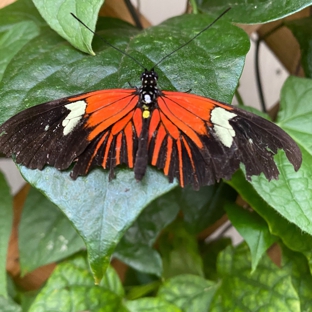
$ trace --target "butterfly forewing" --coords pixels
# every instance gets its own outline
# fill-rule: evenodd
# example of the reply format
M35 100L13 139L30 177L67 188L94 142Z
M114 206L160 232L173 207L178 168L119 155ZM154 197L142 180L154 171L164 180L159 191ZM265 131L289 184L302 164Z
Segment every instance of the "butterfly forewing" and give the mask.
M157 148L163 140L163 136L156 136L152 146L151 163L161 168L172 180L172 175L177 178L182 186L191 184L196 188L201 185L212 184L223 178L230 179L232 175L239 167L242 162L246 169L246 175L248 180L254 175L258 175L263 172L268 180L276 179L279 173L273 157L279 149L283 149L296 170L298 170L302 161L300 149L290 136L277 126L263 118L235 107L206 98L186 93L165 91L158 101L160 113L167 117L162 119L159 128L165 128L167 135L175 141L176 153L172 158L172 148L167 146L167 155L171 163L157 162L159 152ZM176 128L167 126L171 122ZM168 169L168 165L173 167Z

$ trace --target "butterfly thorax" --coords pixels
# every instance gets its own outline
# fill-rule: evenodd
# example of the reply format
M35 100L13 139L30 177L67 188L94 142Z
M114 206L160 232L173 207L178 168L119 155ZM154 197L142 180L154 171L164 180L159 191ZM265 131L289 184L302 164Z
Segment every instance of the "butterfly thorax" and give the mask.
M142 73L141 78L142 84L138 91L139 91L139 94L140 98L139 103L141 106L143 112L142 114L143 118L149 118L151 114L151 112L154 108L156 103L157 98L160 94L160 92L157 87L157 83L158 77L157 73L152 69L151 71L146 70Z

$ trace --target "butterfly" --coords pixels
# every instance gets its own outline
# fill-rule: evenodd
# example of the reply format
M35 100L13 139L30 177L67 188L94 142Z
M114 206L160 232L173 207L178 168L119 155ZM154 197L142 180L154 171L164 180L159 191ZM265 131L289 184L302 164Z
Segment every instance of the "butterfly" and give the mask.
M195 190L204 185L211 185L223 178L229 179L242 163L245 167L247 180L253 175L264 174L268 180L277 179L279 173L273 157L279 149L283 149L288 159L296 171L300 168L302 156L299 148L292 138L274 123L242 109L208 98L185 92L163 91L157 88L158 76L153 67L150 71L145 68L141 76L141 86L127 89L112 89L89 92L52 101L29 108L12 117L0 126L0 152L9 157L14 155L17 163L32 169L43 169L47 164L59 170L66 170L74 163L70 174L73 179L86 174L94 167L99 166L109 170L109 179L115 178L114 167L124 164L134 170L135 179L141 182L149 164L163 171L171 183L176 178L181 186L192 185ZM168 57L180 47L162 59Z

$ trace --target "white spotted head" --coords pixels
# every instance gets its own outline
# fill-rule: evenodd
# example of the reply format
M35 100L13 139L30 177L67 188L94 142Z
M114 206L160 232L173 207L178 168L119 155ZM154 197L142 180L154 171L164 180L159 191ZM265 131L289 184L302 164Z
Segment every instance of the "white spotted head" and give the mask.
M158 91L157 84L158 76L156 72L153 69L149 71L145 70L141 75L141 77L142 85L139 90L140 94L140 101L144 104L149 105L154 103L156 99L159 94L159 89Z

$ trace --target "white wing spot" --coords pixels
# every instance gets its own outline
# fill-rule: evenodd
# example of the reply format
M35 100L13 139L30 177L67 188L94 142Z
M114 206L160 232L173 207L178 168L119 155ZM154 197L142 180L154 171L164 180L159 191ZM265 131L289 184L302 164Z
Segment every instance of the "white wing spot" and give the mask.
M76 102L75 102L65 105L65 106L70 112L64 120L63 119L62 126L64 127L63 134L66 135L70 133L75 127L79 122L84 114L85 114L85 110L87 105L85 101L81 100Z
M217 136L222 143L224 145L229 148L230 148L233 142L233 137L235 136L235 132L233 128L229 123L229 120L237 116L237 115L226 110L220 107L217 107L212 110L211 116L211 120L213 124L213 126Z
M44 129L44 131L47 131L49 129L49 125L46 125Z

